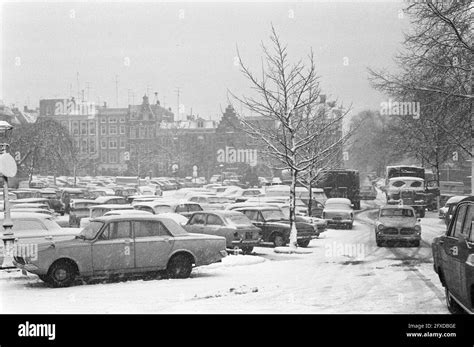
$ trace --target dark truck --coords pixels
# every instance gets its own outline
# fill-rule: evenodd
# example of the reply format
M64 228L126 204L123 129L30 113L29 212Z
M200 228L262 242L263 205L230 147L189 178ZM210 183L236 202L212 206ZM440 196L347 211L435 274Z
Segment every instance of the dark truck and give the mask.
M317 184L317 188L322 188L328 198L346 198L350 200L355 210L360 210L360 186L359 171L350 169L327 169L321 171L321 178Z

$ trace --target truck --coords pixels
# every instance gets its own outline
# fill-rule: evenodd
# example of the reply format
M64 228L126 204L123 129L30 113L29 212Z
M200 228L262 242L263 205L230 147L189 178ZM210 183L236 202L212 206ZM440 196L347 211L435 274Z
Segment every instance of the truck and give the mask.
M316 187L323 189L327 198L346 198L350 200L353 207L356 211L360 209L360 184L359 171L351 169L324 169L320 171L321 179L317 182Z
M388 204L399 204L413 207L416 212L420 217L424 217L425 211L428 207L432 208L435 203L435 199L439 192L431 183L435 182L430 180L427 185L425 168L417 166L402 165L396 166L387 166L386 171L386 180L384 189Z

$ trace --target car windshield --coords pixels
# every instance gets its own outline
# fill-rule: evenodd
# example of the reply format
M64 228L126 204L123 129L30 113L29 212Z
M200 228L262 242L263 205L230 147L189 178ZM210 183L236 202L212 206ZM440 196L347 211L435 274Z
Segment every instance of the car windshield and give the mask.
M227 223L235 225L244 226L248 226L252 225L252 223L248 217L243 214L239 214L241 215L234 215L226 216L225 218L227 222Z
M83 239L90 240L94 239L98 232L104 224L103 222L95 221L93 221L84 228L79 234L85 238Z
M262 213L263 217L265 220L266 221L276 221L285 219L285 216L281 210L263 210Z
M382 209L380 215L382 217L413 217L414 215L412 210L408 209Z

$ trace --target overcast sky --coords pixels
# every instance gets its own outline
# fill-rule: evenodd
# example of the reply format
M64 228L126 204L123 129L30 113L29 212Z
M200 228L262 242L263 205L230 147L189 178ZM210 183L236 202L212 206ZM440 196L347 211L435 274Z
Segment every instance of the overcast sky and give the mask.
M138 104L145 93L149 93L152 102L156 91L161 104L176 110L177 104L177 88L180 88L180 102L188 114L191 110L202 117L216 119L227 104L227 89L239 94L246 93L248 84L234 63L238 45L243 60L258 70L261 60L261 42L268 43L271 22L288 46L290 57L296 59L306 56L311 48L314 52L323 91L347 105L352 103L355 112L368 108L378 109L385 97L371 89L367 79L367 67L394 67L393 58L400 46L408 21L406 17L400 18L400 9L405 5L399 1L359 2L328 2L204 3L105 2L59 3L4 3L1 10L2 78L0 97L6 104L38 106L40 98L63 98L77 95L79 76L79 90L92 102L116 106L116 76L118 76L118 106L125 107L133 101Z

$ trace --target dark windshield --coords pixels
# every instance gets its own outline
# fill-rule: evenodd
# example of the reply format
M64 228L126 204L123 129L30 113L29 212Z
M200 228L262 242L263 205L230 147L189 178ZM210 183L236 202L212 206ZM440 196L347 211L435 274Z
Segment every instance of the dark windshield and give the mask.
M285 218L285 216L281 210L265 210L261 212L265 221L275 221L284 220Z

